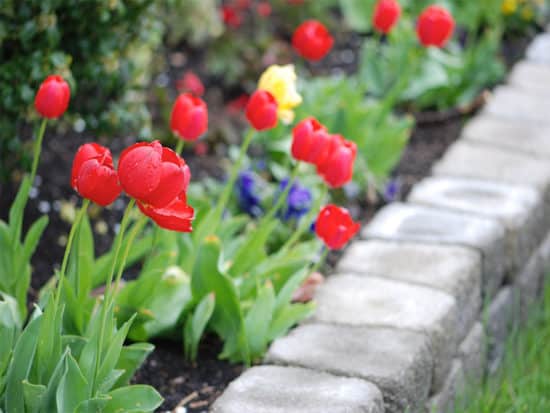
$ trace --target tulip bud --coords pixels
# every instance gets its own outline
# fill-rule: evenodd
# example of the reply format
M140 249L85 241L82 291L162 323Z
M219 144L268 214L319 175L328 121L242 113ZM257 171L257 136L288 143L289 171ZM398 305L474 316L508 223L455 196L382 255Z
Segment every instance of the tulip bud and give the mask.
M121 188L119 184L117 173L113 166L113 162L111 152L106 148L96 143L89 143L81 146L76 153L73 163L71 177L71 186L83 197L89 199L99 205L106 206L112 203L121 194Z
M137 143L124 150L119 159L118 172L121 186L128 195L143 203L156 208L161 208L170 204L186 189L191 177L190 171L184 160L172 150L161 145L157 140L151 143L147 142Z
M296 51L303 57L309 60L316 61L321 59L326 56L334 44L334 40L327 28L321 23L315 20L308 20L301 24L295 31L292 38L292 44Z
M397 22L400 16L401 12L401 8L399 4L396 0L379 0L376 5L373 16L373 25L375 29L382 33L387 34L390 32Z
M258 90L253 93L248 102L246 108L246 116L252 126L259 131L270 129L277 125L277 112L278 108L276 100L271 93L264 90Z
M326 159L321 163L317 163L317 171L329 186L333 188L337 188L342 186L351 181L353 174L354 163L357 151L357 147L355 143L350 141L345 140L341 135L331 135L331 144Z
M54 75L52 76L48 76L41 84L36 94L34 104L37 111L45 118L54 119L59 117L64 114L68 106L70 98L70 89L68 83L60 76Z
M444 47L452 35L455 24L453 17L444 7L433 5L426 8L421 14L418 20L417 27L417 34L420 42L424 47L434 46L439 48Z
M192 71L188 69L183 75L177 82L176 85L178 91L186 92L190 92L196 96L201 96L204 94L205 90L204 86L202 82L198 76Z
M295 159L314 164L322 163L327 158L330 144L330 137L325 127L314 118L306 118L297 124L293 130L293 138L291 148L291 153Z
M171 130L182 139L190 141L194 141L207 131L208 123L208 111L206 103L200 98L189 93L185 93L180 95L174 103L171 115Z
M325 244L329 248L333 250L341 249L360 229L360 224L353 221L353 220L348 210L331 204L323 207L318 216L315 226L315 231L317 235Z

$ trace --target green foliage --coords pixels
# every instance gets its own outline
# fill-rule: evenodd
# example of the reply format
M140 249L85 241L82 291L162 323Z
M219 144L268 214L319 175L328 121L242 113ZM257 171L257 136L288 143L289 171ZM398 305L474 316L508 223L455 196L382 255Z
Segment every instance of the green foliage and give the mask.
M27 293L30 283L31 269L30 260L48 221L47 215L42 217L31 225L24 239L22 239L23 215L31 187L30 177L26 176L23 180L15 200L10 209L8 224L0 220L0 291L12 297L16 300L20 319L24 319L27 311L26 302Z
M103 348L98 349L99 317L95 316L83 336L70 336L63 333L63 310L57 311L51 300L43 313L37 308L28 324L24 328L12 345L7 347L3 341L0 375L0 407L7 412L37 413L64 412L90 413L99 411L106 412L153 412L161 403L162 399L154 389L148 386L129 386L129 380L139 365L151 350L152 346L122 346L132 319L117 330L112 310L108 311L106 340ZM9 362L5 363L4 354L9 354ZM100 369L95 370L96 361ZM0 306L0 316L4 309ZM0 335L5 330L0 329Z
M148 127L149 117L141 91L148 83L151 55L151 50L160 41L161 27L150 13L152 0L95 0L83 2L76 0L5 0L0 3L0 128L1 132L0 143L1 153L11 155L0 159L4 175L13 167L14 152L7 152L3 149L21 149L18 139L22 132L22 123L33 116L32 102L38 86L46 76L55 73L63 75L70 82L73 98L68 108L73 120L82 119L87 128L99 132L125 129L132 130Z

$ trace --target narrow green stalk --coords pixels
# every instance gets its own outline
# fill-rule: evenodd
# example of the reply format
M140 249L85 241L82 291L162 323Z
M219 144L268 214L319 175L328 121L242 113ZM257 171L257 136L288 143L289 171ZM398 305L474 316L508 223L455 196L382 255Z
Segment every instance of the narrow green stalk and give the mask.
M319 269L324 262L325 262L326 258L327 257L330 250L325 246L323 246L323 250L319 259L312 267L310 271L313 273L319 270Z
M58 282L57 289L55 297L55 303L54 307L56 312L59 304L62 291L63 285L64 280L68 263L68 259L71 251L74 238L82 220L88 208L90 203L90 199L84 199L83 203L75 218L70 231L67 242L62 263L59 274L58 278Z
M33 159L32 167L31 172L31 185L33 184L36 176L39 161L42 145L42 143L48 119L43 117L40 127L39 131L34 144Z
M115 240L115 249L112 262L111 267L105 288L103 304L101 308L101 315L100 328L97 351L96 353L95 362L94 373L92 377L92 385L89 389L93 389L95 388L97 376L99 372L105 331L105 326L107 315L108 304L107 299L111 294L112 282L117 262L119 257L121 246L125 231L128 225L129 217L135 204L135 200L131 199L124 212L119 231Z
M241 146L237 161L233 165L228 182L226 184L216 206L215 213L213 219L214 224L212 228L215 232L220 221L224 211L228 203L239 172L249 147L255 134L255 130L250 127Z
M130 250L137 236L141 232L143 228L147 223L148 219L144 214L134 225L130 234L127 241L126 247L124 251L118 267L118 271L115 280L115 285L111 295L111 299L113 299L116 292L118 291L120 282ZM109 299L108 297L105 299Z
M322 203L325 202L326 195L328 194L328 188L325 184L322 187L321 193L317 200L310 210L307 215L301 218L300 223L298 227L291 236L279 250L279 254L283 254L293 247L296 242L300 239L303 234L310 226L315 217L319 212Z
M179 138L178 137L178 141L176 146L175 151L178 155L181 155L182 151L183 150L185 141L183 139Z
M261 221L261 223L271 220L274 217L281 207L286 201L291 188L295 181L299 170L300 164L301 163L297 162L289 178L286 186L283 192L278 196L277 200L270 209L264 216Z

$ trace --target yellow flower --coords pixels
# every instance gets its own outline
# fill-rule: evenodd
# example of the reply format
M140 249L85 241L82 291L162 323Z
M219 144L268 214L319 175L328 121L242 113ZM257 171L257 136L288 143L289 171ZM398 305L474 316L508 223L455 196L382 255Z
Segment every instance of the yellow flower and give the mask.
M517 0L504 0L502 4L502 10L503 14L508 15L510 15L516 12L517 8Z
M521 17L526 21L530 21L532 20L534 16L534 12L532 8L528 6L527 6L523 8L521 12Z
M284 123L288 124L292 122L294 118L294 114L293 109L302 103L302 97L298 94L296 86L297 76L293 65L283 65L285 66L273 65L267 68L265 72L261 75L258 86L258 89L267 91L271 93L277 102L278 108L278 117Z

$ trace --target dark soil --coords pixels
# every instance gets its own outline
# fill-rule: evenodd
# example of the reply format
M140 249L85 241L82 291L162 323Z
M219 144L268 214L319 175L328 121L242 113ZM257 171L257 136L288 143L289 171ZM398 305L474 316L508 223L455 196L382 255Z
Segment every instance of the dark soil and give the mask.
M217 338L209 336L201 343L197 364L190 364L184 360L180 343L165 341L154 342L156 349L137 373L134 382L147 383L156 387L165 398L165 402L159 411L171 410L178 406L186 407L188 413L206 412L211 404L232 380L240 374L243 367L216 359L222 345ZM25 217L26 226L43 214L49 215L50 221L32 262L34 269L30 299L35 300L39 289L50 278L54 268L58 266L63 255L65 238L70 226L60 215L63 203L67 201L76 204L79 200L70 187L70 167L75 152L82 143L97 139L93 136L71 132L56 133L50 128L47 133L34 194L27 207ZM402 185L396 200L404 199L413 184L429 174L434 161L438 160L450 144L456 140L468 115L454 112L446 116L418 116L419 123L415 129L401 161L394 171L394 176ZM107 232L95 231L97 254L104 252L110 247L114 229L119 220L126 203L123 199L107 209L91 211L93 228L104 227ZM220 175L220 158L227 145L211 142L210 155L195 156L190 148L184 155L194 174L194 179ZM337 42L340 46L332 54L327 65L310 67L313 72L327 74L336 71L351 72L357 64L357 49L359 42L355 37L352 44ZM0 219L6 219L9 207L18 185L18 177L16 173L12 182L0 188ZM384 202L362 204L360 214L362 221L367 222ZM134 142L133 137L102 142L110 147L114 155L118 154L122 148ZM507 45L506 54L511 61L521 54L518 50L523 50L524 42ZM174 78L180 70L173 67L167 71L169 94L175 95ZM333 267L341 254L333 254L329 257L327 269ZM216 117L216 124L223 126L232 122ZM226 92L217 84L220 89L215 94L223 96ZM155 110L157 119L162 117L160 110ZM221 108L214 108L214 113L222 112ZM235 96L235 90L227 93ZM210 85L205 81L208 90Z

